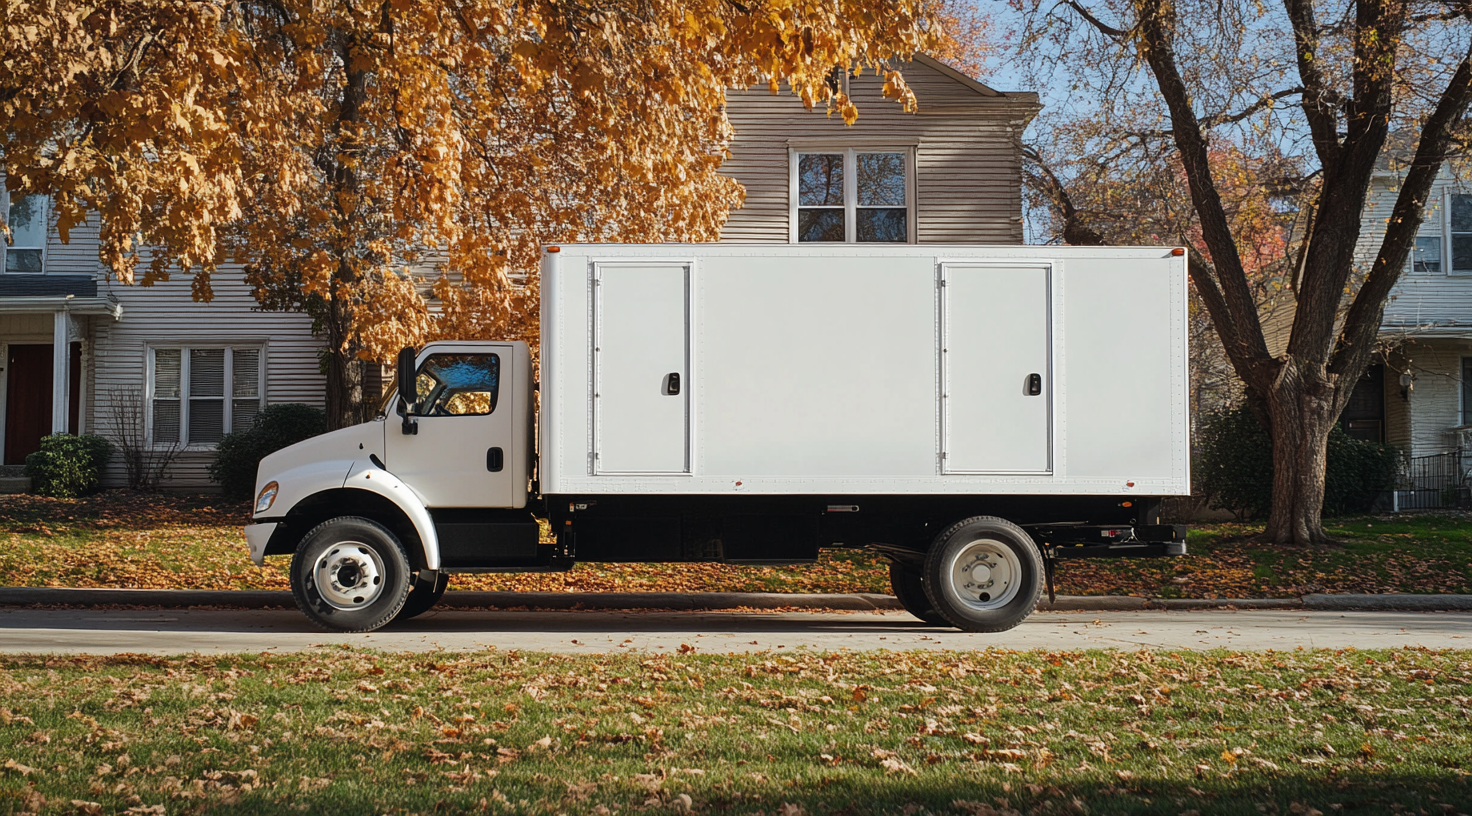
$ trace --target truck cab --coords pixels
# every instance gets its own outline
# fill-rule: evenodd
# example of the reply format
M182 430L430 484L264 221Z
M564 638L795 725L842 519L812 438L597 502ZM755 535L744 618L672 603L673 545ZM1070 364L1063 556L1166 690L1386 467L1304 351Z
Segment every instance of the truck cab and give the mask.
M554 547L539 546L540 527L531 510L535 503L534 383L529 349L524 342L463 342L435 343L400 354L395 389L374 421L328 433L276 452L262 460L254 523L246 529L252 560L259 565L269 555L295 554L293 579L298 601L315 621L330 629L369 629L427 610L443 594L449 572L527 571L553 568ZM400 607L391 617L383 610Z

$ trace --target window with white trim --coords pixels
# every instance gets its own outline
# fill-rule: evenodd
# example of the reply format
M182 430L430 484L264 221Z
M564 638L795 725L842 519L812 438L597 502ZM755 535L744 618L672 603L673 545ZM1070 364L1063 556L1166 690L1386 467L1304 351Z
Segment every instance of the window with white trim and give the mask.
M1418 236L1412 254L1412 272L1422 274L1440 274L1442 270L1442 240L1440 236Z
M1454 194L1450 196L1448 223L1448 243L1450 244L1449 271L1453 273L1472 274L1472 194Z
M911 241L913 232L912 153L908 149L850 148L830 151L802 151L793 154L792 183L793 217L792 238L795 242L871 242L904 243Z
M227 433L249 428L261 407L262 381L261 349L256 347L186 346L182 347L155 347L150 349L150 438L155 445L208 445L216 443Z
M44 254L46 234L47 197L39 195L33 195L16 198L7 197L7 224L11 232L5 248L5 272L10 273L42 273L44 269Z

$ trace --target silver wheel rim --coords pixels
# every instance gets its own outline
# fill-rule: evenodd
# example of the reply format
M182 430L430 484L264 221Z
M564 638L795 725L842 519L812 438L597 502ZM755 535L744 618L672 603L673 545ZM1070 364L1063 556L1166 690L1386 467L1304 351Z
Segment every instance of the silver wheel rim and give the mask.
M991 610L1003 607L1015 598L1022 583L1022 561L1010 546L999 540L984 538L972 541L959 548L949 559L944 574L949 577L951 594L965 607L979 611Z
M346 541L333 544L318 559L314 567L315 584L324 601L333 608L346 611L370 606L383 591L385 572L383 562L377 552L361 542Z

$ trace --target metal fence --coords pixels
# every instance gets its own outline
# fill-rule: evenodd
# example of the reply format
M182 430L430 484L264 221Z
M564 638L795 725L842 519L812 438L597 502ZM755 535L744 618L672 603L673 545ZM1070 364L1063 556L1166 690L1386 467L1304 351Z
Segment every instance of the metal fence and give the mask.
M1469 481L1462 450L1447 453L1407 458L1400 473L1394 497L1393 511L1467 508L1472 505L1472 496L1469 492Z

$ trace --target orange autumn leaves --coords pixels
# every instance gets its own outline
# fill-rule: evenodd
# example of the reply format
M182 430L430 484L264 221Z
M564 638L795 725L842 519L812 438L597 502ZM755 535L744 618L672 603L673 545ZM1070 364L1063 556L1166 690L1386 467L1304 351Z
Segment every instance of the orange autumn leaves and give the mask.
M100 260L118 280L150 282L184 270L193 274L195 297L208 301L214 272L225 259L242 263L266 308L298 308L329 300L333 352L386 360L400 346L437 337L534 336L537 291L513 286L507 274L535 269L538 245L551 241L711 241L743 191L718 171L730 133L723 106L727 87L769 86L853 120L858 110L827 81L834 65L882 73L888 96L909 107L914 97L891 64L942 40L932 0L636 0L573 6L551 0L397 0L388 3L135 0L7 2L0 44L0 110L10 191L50 193L63 237L88 218L100 225Z

